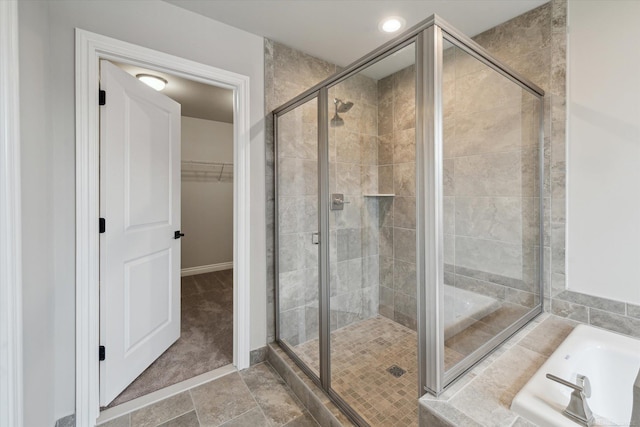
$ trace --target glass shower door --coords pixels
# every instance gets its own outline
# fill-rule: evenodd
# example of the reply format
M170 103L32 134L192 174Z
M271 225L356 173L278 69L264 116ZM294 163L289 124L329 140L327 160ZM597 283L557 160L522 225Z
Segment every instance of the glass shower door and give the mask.
M446 44L443 53L443 164L444 315L445 371L453 370L452 377L465 368L470 360L476 360L487 351L480 350L497 337L506 336L506 331L540 305L540 199L539 177L541 101L536 96L514 81L453 44Z
M318 129L317 98L314 97L278 117L276 124L277 133L276 162L276 222L277 254L276 271L278 282L278 337L316 376L320 376L319 359L319 304L318 175Z
M415 100L416 94L415 43L411 43L328 88L329 210L329 276L330 366L331 388L370 425L411 425L417 412L417 359L416 204L416 125Z

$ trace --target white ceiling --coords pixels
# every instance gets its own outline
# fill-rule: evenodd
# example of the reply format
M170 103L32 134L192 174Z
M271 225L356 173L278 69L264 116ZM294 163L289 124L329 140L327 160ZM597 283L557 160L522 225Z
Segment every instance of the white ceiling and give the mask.
M156 75L163 78L168 81L167 86L162 91L163 94L173 99L181 105L182 116L191 117L208 120L229 123L233 123L233 92L232 90L209 85L186 79L176 76L123 63L113 62L118 66L128 73L134 76L139 73Z
M379 21L388 16L402 16L406 21L405 30L436 13L463 33L473 36L543 4L548 0L311 0L164 0L170 3L235 27L278 42L340 66L346 66L396 36L378 31ZM211 86L178 77L123 64L117 64L132 75L145 72L163 77L170 82L162 93L181 103L183 116L232 123L233 119L231 90ZM380 78L413 62L413 49L405 49L367 69L367 75L374 78Z
M238 28L276 41L341 66L347 65L394 37L378 30L378 22L386 16L402 16L407 22L406 29L436 13L467 36L473 36L547 2L548 0L333 0L164 0L173 4Z

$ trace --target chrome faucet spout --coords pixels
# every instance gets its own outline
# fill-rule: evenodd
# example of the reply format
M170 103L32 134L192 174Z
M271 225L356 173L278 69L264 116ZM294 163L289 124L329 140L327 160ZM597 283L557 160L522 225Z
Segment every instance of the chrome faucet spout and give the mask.
M577 384L572 383L554 375L547 373L545 377L565 386L573 389L568 406L563 412L564 415L581 425L587 427L591 427L594 423L594 416L587 403L587 398L591 396L591 387L590 382L587 376L579 374L577 376Z

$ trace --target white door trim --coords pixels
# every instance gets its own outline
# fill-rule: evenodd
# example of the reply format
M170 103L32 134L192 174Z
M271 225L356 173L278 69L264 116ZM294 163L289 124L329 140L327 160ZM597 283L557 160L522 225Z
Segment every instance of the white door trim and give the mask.
M98 357L99 335L99 241L98 227L99 207L99 110L98 102L99 59L109 59L154 69L201 82L228 88L234 91L234 220L234 364L239 370L249 366L250 340L249 298L250 280L250 171L250 124L249 77L192 61L76 28L76 394L76 422L78 426L94 426L99 413L99 370Z
M23 392L22 315L21 218L20 153L19 90L18 2L14 0L0 1L0 427L23 426L22 396Z

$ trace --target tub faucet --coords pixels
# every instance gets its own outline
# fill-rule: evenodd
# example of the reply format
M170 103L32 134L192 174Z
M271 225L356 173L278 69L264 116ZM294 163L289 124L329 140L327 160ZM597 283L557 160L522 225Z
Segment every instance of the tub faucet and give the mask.
M592 412L589 407L586 399L591 396L591 388L589 380L587 376L579 374L577 376L577 384L572 383L554 375L547 373L545 377L573 389L568 406L563 412L564 415L581 425L587 427L591 427L594 422L594 418Z

